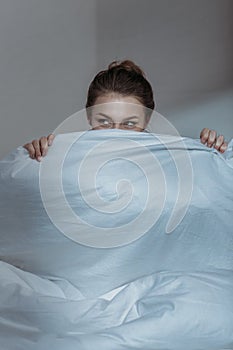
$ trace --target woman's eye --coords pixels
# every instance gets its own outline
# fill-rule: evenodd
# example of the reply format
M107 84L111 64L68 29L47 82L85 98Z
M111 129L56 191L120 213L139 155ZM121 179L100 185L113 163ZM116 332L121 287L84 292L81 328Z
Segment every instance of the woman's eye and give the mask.
M108 126L110 124L109 120L105 119L99 119L98 121L101 125Z
M136 124L136 122L128 121L127 120L124 124L124 126L131 128L135 126Z

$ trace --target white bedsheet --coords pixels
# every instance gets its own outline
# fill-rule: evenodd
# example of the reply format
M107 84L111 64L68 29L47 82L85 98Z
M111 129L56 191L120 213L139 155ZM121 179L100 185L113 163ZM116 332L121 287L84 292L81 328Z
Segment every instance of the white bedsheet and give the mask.
M50 349L63 350L122 350L214 350L233 349L233 142L229 143L228 151L223 155L202 145L198 141L184 138L191 161L193 174L192 193L187 211L181 221L170 234L166 234L166 228L177 198L177 172L169 150L180 150L180 143L173 139L163 146L156 135L114 130L110 131L91 131L80 137L81 133L58 135L43 162L55 164L59 153L74 141L63 164L63 187L67 201L75 213L92 225L101 226L101 221L110 231L115 226L123 225L145 207L147 190L143 172L137 170L130 160L116 158L113 149L105 147L104 152L114 159L114 166L102 167L97 176L96 184L101 198L113 203L117 198L115 187L116 179L126 177L132 180L134 188L132 203L120 212L112 215L101 213L87 206L77 183L77 170L88 151L102 142L122 139L140 142L159 160L166 180L166 196L163 209L158 219L148 231L136 240L114 247L91 247L69 238L61 232L48 215L41 199L39 176L42 165L30 159L25 150L20 146L0 162L0 214L1 222L0 247L0 350L45 350ZM54 184L58 169L47 173L47 184L52 206L58 210L58 225L67 224ZM91 180L87 175L84 188L87 193L94 191ZM133 157L134 150L122 149L122 157ZM124 186L119 196L129 195ZM181 202L179 210L185 207ZM76 228L81 231L83 226Z

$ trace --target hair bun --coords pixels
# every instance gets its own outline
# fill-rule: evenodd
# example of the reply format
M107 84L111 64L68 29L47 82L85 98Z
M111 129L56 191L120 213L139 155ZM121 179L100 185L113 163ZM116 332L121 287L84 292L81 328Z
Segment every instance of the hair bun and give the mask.
M113 61L113 62L109 64L108 69L115 69L113 68L121 69L136 73L145 77L145 75L142 69L132 61L130 60L125 60L121 61Z

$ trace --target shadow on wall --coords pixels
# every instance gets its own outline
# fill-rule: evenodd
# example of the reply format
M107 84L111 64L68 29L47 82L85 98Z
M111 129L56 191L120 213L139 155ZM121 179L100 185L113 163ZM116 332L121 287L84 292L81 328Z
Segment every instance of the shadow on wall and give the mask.
M219 134L223 134L227 140L233 138L233 86L224 90L218 91L205 92L191 99L186 98L186 102L170 107L164 109L166 110L158 110L161 114L171 122L181 135L195 138L199 138L200 131L205 127L216 130Z

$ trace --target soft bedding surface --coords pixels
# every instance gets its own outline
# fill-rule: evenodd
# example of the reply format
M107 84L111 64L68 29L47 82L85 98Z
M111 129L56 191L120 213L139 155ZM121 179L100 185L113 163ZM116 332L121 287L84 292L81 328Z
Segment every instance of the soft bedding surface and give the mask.
M212 350L233 349L233 140L224 155L203 145L197 140L145 133L129 132L119 130L82 132L57 135L47 157L40 163L30 159L25 149L20 146L0 162L0 217L1 221L0 246L0 343L3 350L59 349L148 350Z

